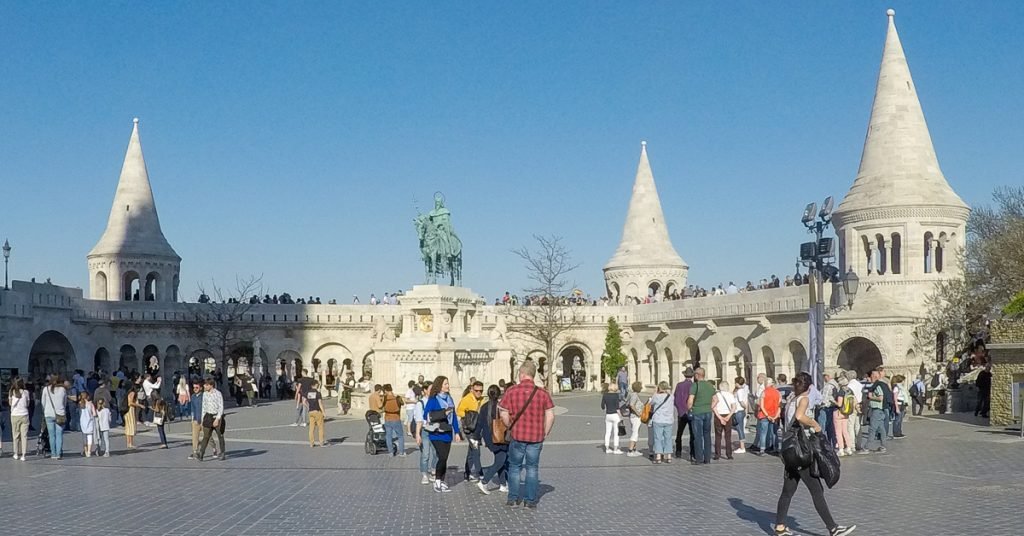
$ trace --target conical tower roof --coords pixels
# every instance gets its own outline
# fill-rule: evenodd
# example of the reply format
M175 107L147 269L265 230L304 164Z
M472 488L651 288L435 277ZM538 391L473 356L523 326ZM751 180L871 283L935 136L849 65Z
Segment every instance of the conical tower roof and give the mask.
M624 267L655 266L688 267L676 251L670 239L646 149L646 142L642 142L641 153L628 211L620 243L615 253L604 268L608 269Z
M105 232L87 256L112 255L155 256L181 260L167 241L162 232L142 150L139 135L139 121L136 117L130 138L108 222Z
M849 213L866 209L904 206L953 207L963 210L968 207L951 188L941 171L900 39L894 21L895 12L889 9L888 14L888 28L872 110L858 174L851 188L835 212L838 219Z

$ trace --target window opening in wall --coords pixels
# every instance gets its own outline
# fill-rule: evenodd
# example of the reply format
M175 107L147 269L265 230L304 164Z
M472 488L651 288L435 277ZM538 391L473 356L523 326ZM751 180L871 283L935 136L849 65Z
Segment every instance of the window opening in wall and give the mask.
M890 264L891 274L901 274L901 248L902 250L901 236L898 232L891 235L890 250L891 257Z
M923 239L924 253L924 273L932 273L933 259L933 236L931 232L926 232Z
M884 236L879 234L875 236L877 249L875 253L876 268L876 273L880 275L885 274L887 270L887 250Z

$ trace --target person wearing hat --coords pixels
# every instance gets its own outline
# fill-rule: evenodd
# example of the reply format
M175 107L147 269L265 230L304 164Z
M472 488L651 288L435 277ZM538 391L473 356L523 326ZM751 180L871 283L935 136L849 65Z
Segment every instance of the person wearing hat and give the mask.
M677 384L673 395L678 417L676 432L674 454L677 459L682 458L682 437L684 428L688 425L690 426L689 451L689 457L691 461L694 459L694 438L689 403L689 397L693 382L694 371L691 367L687 367L683 372L684 380Z

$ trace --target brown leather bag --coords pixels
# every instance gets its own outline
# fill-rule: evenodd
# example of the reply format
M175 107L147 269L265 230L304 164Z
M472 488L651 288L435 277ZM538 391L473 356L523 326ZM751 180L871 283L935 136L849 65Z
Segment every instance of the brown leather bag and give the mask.
M492 430L492 442L496 445L502 445L507 444L506 439L507 427L501 419L499 415L492 420L491 432Z

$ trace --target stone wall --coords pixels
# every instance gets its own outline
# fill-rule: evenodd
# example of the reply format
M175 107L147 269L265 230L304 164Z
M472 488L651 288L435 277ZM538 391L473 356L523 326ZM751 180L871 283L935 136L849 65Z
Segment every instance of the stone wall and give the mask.
M1024 321L1001 321L993 324L991 328L992 342L989 347L993 365L993 382L992 387L990 421L992 425L1004 426L1014 424L1012 406L1021 404L1020 400L1015 401L1011 400L1012 384L1024 382Z

